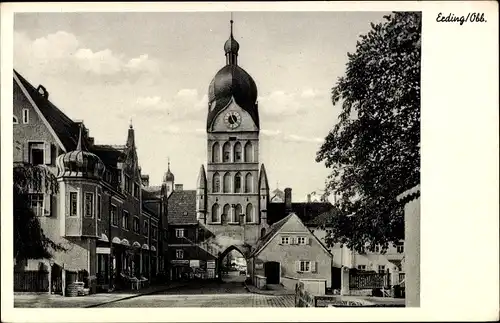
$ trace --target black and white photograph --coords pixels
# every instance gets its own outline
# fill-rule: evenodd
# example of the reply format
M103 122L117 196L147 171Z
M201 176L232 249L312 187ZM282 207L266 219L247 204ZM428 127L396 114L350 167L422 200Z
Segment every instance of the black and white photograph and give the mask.
M424 45L422 9L364 10L362 3L357 10L317 11L241 10L229 7L218 10L118 10L14 12L12 22L11 108L2 105L4 123L13 112L11 165L2 162L2 169L12 167L11 184L2 183L2 195L12 185L12 235L11 294L14 309L35 308L261 308L311 307L330 308L420 308L425 300L421 296L421 242L427 238L421 228L422 72ZM438 214L425 212L425 221Z

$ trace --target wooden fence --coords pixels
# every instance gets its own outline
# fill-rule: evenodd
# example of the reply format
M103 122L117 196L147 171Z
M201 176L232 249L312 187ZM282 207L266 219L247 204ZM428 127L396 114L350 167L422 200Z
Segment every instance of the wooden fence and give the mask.
M364 289L385 288L390 288L390 274L388 273L366 272L362 272L358 271L356 272L350 273L349 278L349 289Z
M49 275L48 271L14 271L14 292L49 292Z

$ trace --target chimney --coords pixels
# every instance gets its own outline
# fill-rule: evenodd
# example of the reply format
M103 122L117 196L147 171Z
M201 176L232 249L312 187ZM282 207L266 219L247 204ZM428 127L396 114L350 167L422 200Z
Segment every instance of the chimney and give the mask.
M286 188L284 189L285 197L285 211L288 213L292 211L292 189L290 188Z
M173 190L178 191L183 191L183 184L175 184L175 189Z
M49 93L44 86L40 84L37 89L37 92L41 95L46 99L48 99L49 95Z
M311 194L307 194L307 203L311 203Z
M148 187L149 185L149 175L141 175L141 179L143 186Z

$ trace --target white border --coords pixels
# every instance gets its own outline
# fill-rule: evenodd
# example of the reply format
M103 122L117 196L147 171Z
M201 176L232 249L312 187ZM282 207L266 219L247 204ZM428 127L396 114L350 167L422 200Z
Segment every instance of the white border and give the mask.
M273 11L390 11L394 10L423 11L422 110L422 230L421 307L413 309L305 309L293 308L229 309L205 308L192 311L180 308L144 308L139 311L132 308L106 309L13 309L11 249L12 217L2 216L1 234L2 244L2 321L46 322L173 321L179 322L196 321L371 321L496 320L499 314L498 253L498 57L498 3L493 1L443 2L351 2L188 3L69 3L65 4L45 3L1 3L2 116L1 120L2 156L2 201L12 201L11 185L12 139L11 107L12 101L12 57L13 11L31 12L120 11ZM461 15L471 12L484 12L488 22L470 24L437 23L435 19L439 12ZM3 202L1 214L12 214L12 204Z

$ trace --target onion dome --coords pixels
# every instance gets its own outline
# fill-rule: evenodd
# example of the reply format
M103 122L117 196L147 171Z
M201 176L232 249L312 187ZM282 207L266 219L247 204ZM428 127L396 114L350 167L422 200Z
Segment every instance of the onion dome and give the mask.
M105 165L98 156L82 148L82 131L80 127L78 143L76 149L73 151L59 155L56 160L56 164L58 172L58 177L77 177L95 179L101 179L105 170Z
M231 31L229 39L225 42L224 47L226 58L226 65L218 71L212 80L209 86L208 93L209 111L207 121L207 128L209 129L216 115L233 99L242 108L249 113L257 126L259 128L259 120L257 104L257 98L258 94L256 84L252 77L242 68L237 63L237 59L239 48L238 42L234 39L232 26L233 22L231 19Z
M174 182L175 176L174 178L174 174L170 171L170 162L168 162L168 169L166 173L164 174L163 181L165 183L170 182Z

